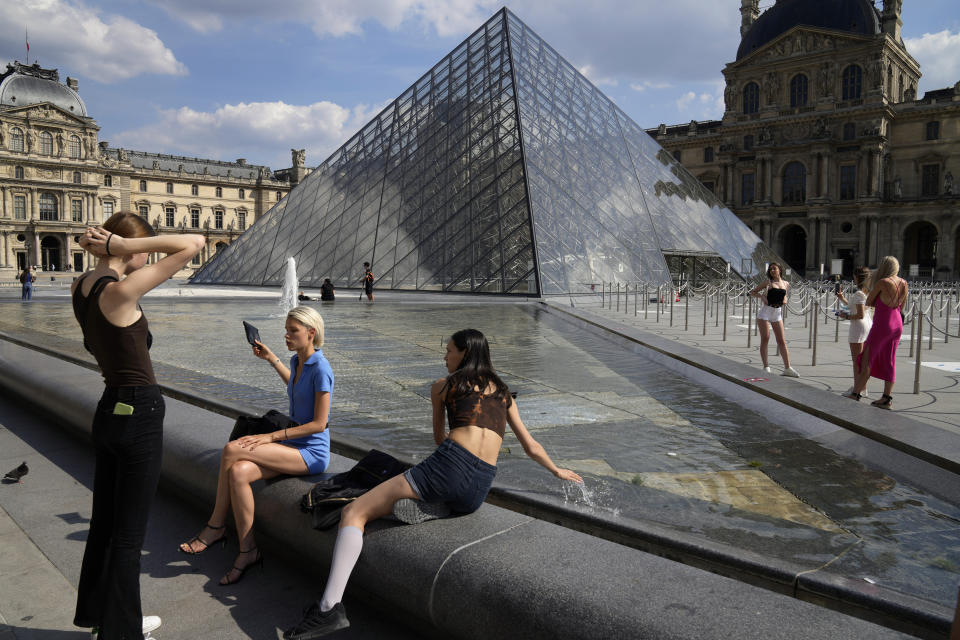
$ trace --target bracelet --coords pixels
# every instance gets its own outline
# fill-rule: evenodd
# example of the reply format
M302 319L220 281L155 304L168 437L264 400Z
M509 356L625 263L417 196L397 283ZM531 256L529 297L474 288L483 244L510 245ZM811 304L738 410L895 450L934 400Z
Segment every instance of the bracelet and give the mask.
M112 239L113 234L111 231L110 237L109 235L105 244L105 250L107 255L112 257L112 255L109 250L109 246L111 238Z
M286 427L284 430L284 440L288 440L287 429Z

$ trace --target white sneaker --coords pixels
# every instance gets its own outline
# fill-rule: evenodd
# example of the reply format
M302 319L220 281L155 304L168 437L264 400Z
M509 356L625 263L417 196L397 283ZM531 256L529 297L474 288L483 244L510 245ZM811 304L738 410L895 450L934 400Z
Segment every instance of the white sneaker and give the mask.
M151 632L157 629L161 626L161 618L158 616L144 616L142 620L142 632L145 639L148 639ZM91 636L92 640L96 640L98 637L98 628L94 627L91 631Z
M771 367L769 366L765 366L767 367L763 367L763 371L768 374L772 373Z
M783 372L782 375L787 377L798 378L800 377L798 372L792 367L786 367Z
M854 387L851 386L843 395L847 396L851 395L854 391ZM865 389L864 392L860 394L862 398L869 398L869 394Z

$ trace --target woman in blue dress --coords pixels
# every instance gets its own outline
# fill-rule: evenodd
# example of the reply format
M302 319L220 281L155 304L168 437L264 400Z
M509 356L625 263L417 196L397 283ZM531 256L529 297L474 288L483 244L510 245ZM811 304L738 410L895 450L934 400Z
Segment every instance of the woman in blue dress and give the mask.
M227 444L222 452L215 507L204 528L191 540L180 545L181 552L191 555L201 553L214 544L226 541L226 520L232 507L239 543L239 553L231 570L224 575L219 584L225 586L238 582L250 566L262 563L262 556L257 548L253 533L254 501L251 483L281 475L309 475L323 473L329 464L330 444L327 427L334 382L332 369L320 349L324 341L324 324L321 315L311 307L299 306L290 311L285 322L285 340L288 350L295 352L287 366L265 345L258 341L253 348L254 355L268 362L287 386L290 417L298 426L263 434L244 436Z

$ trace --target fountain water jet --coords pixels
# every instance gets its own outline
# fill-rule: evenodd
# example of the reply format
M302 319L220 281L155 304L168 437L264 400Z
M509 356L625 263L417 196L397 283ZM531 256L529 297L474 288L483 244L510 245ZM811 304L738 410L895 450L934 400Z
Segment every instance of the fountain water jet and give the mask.
M296 271L296 263L292 256L288 258L281 293L280 299L278 304L285 316L292 309L298 305L298 291L299 293L298 279Z

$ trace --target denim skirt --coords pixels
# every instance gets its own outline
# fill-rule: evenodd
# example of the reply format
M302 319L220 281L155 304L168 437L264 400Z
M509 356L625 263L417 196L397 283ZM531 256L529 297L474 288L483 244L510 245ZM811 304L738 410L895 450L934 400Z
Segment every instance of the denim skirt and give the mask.
M451 439L446 439L430 456L403 474L419 498L425 502L443 502L453 511L462 514L471 513L477 510L483 502L491 486L496 473L496 467L485 462Z

